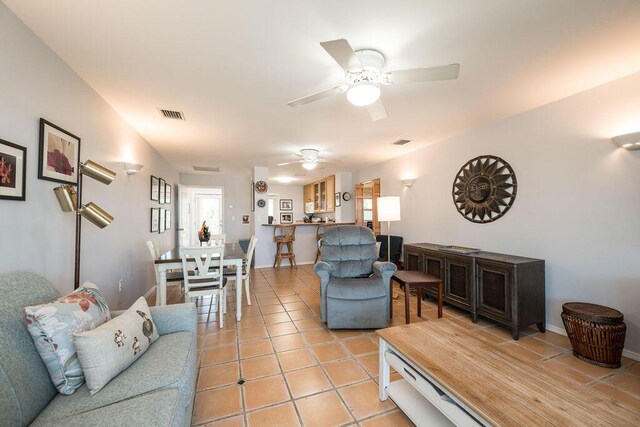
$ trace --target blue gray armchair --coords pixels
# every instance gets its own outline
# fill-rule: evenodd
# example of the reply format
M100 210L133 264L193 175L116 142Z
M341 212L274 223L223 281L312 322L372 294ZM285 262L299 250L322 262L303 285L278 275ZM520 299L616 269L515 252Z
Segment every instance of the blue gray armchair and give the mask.
M330 226L320 241L321 260L314 265L314 269L320 279L321 317L330 329L365 329L386 327L389 321L390 281L397 268L393 263L375 261L378 257L375 236L369 228L357 226Z

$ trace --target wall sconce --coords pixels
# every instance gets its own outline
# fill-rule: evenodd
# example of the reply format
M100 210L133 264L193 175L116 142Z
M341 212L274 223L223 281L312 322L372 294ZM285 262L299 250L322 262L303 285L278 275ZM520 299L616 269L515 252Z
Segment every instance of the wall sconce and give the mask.
M113 222L114 218L96 204L92 202L82 205L82 183L84 174L104 184L108 185L113 181L116 176L114 172L90 160L80 164L77 191L73 185L64 185L54 188L54 192L61 208L63 212L76 212L75 255L75 264L74 289L79 288L80 267L81 225L81 219L85 218L100 228L104 228Z
M408 188L412 187L415 181L415 179L404 179L400 182L402 182L403 186Z
M128 175L134 175L138 173L143 167L143 165L135 162L124 162L125 170Z
M612 141L621 147L631 151L640 150L640 132L631 133L617 136L611 138Z

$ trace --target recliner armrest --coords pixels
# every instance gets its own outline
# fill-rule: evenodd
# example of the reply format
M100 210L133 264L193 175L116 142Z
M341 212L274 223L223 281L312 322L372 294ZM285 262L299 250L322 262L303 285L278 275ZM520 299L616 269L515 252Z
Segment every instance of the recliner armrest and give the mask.
M382 278L385 283L389 283L390 279L397 270L397 266L394 263L388 262L375 261L373 264L373 269L374 275Z

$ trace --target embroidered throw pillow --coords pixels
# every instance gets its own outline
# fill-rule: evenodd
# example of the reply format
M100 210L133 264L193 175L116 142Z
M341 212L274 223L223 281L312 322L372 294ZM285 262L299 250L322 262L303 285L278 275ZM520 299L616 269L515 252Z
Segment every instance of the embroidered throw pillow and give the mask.
M94 394L101 390L106 384L140 357L159 336L155 325L151 317L149 308L145 299L141 297L126 311L103 325L90 331L74 334L74 341L90 394Z
M77 357L76 349L73 342L73 333L90 330L101 325L110 318L110 311L104 298L94 284L87 282L70 294L50 303L27 307L24 310L27 328L56 388L63 394L70 395L85 382L82 369Z

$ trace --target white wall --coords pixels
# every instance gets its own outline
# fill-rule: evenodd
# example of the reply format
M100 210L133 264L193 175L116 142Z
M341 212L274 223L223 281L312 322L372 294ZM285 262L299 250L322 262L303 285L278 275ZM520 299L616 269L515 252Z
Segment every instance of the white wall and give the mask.
M251 178L249 174L245 175L210 175L180 174L180 184L191 186L198 186L219 187L223 187L225 232L227 235L227 240L231 242L236 242L241 239L248 239L252 234L252 224L242 224L242 215L251 215L250 196L250 188Z
M560 315L562 302L585 301L613 307L623 312L628 327L626 349L640 353L640 178L640 151L631 152L618 148L608 139L613 136L640 130L640 73L638 73L414 152L360 171L355 182L381 177L382 195L401 195L403 221L392 224L393 232L404 236L406 242L429 242L470 246L498 252L546 259L546 279L547 323L563 329ZM461 166L473 157L486 154L497 155L512 164L518 180L518 193L513 207L503 218L485 225L471 223L457 212L452 201L451 190L454 177ZM399 183L402 178L417 178L414 187L406 189Z
M91 159L115 171L118 175L112 185L106 186L88 178L84 180L84 202L93 201L113 215L116 221L102 231L83 219L81 279L95 282L104 293L111 307L127 306L156 283L145 241L154 237L163 251L174 245L173 232L150 234L150 206L159 206L149 199L150 174L164 178L170 185L178 182L178 173L74 72L8 10L4 4L0 4L0 93L0 138L27 147L27 167L26 202L0 200L0 274L15 271L30 271L46 276L63 294L73 290L75 220L73 214L61 212L52 189L59 184L37 179L37 169L40 116L47 119L81 138L81 160ZM123 159L134 159L145 165L139 174L131 176L125 175ZM123 279L124 292L119 295L117 283ZM174 209L175 194L174 203L163 207Z

